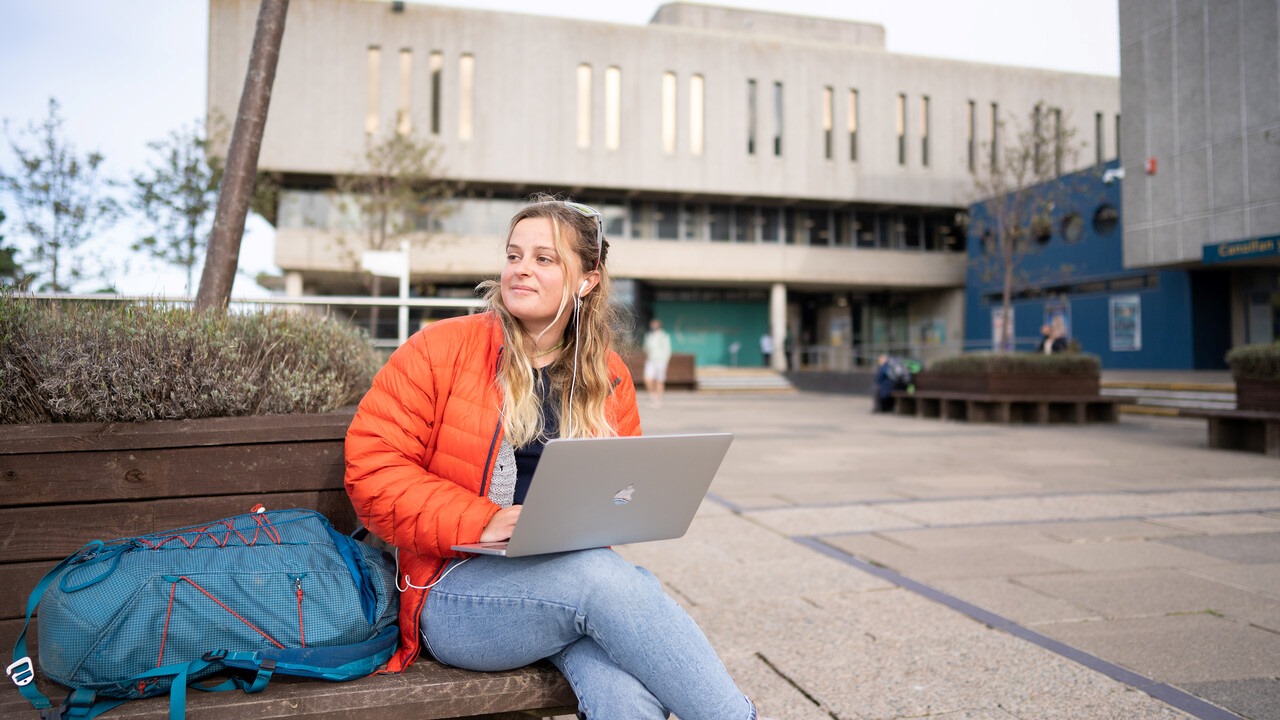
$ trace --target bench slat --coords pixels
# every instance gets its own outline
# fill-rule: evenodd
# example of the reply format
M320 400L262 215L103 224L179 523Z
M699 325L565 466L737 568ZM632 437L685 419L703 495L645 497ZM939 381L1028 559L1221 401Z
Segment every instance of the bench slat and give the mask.
M130 502L74 505L21 507L0 509L0 563L24 562L40 560L61 560L93 539L105 540L157 532L249 512L256 502L273 509L300 507L316 509L328 518L340 532L349 532L355 528L354 512L345 493L340 490L313 492L199 497Z

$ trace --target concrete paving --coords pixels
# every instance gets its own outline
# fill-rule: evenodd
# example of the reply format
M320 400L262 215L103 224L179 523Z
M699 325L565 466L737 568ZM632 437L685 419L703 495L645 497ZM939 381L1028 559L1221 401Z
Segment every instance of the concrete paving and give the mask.
M687 537L619 548L625 556L655 572L676 599L697 619L740 684L770 716L799 720L928 718L986 720L1061 718L1280 718L1280 462L1260 455L1207 449L1204 421L1131 415L1112 425L996 426L871 414L867 397L802 393L782 395L668 394L661 409L641 404L646 434L732 430L736 439Z

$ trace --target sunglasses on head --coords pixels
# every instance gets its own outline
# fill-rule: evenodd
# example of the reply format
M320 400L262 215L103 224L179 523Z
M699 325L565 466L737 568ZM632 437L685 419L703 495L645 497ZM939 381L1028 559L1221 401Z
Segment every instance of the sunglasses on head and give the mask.
M567 207L581 214L586 217L590 217L596 219L596 227L597 261L594 270L598 270L603 253L603 217L601 213L595 209L587 205L579 203L566 201L562 203Z

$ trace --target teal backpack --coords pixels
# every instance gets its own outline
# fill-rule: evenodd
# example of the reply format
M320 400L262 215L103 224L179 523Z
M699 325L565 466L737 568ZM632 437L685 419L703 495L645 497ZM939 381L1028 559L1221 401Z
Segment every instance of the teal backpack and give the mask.
M45 717L89 719L129 700L171 693L170 718L183 718L187 685L227 669L245 670L212 687L192 685L199 690L263 690L274 673L344 681L371 674L391 657L398 642L397 616L398 604L393 565L379 550L336 531L322 515L306 509L253 512L206 524L106 542L94 540L56 566L37 585L27 604L27 624L38 604L39 666L46 677L73 690L58 710L33 683L35 672L27 652L25 626L14 647L14 661L7 671L20 690Z

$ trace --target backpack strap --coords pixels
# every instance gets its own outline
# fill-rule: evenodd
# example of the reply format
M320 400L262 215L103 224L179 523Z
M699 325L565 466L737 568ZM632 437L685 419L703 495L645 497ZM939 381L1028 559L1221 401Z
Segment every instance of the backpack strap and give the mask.
M220 662L230 667L256 671L258 675L250 686L243 688L247 692L257 692L263 689L275 672L304 677L334 681L350 680L371 674L390 659L398 644L399 634L398 625L388 625L372 638L362 642L336 646L279 649L272 648L255 651L230 652L222 650L206 653L205 659Z
M24 624L16 640L13 650L12 662L6 669L6 674L18 687L19 692L30 702L35 709L43 711L52 707L50 700L37 688L35 681L35 669L29 654L26 642L26 635L32 616L37 608L44 593L62 571L75 561L83 557L86 552L91 552L105 546L102 541L96 540L89 543L63 560L46 574L36 585L29 597L26 609Z

